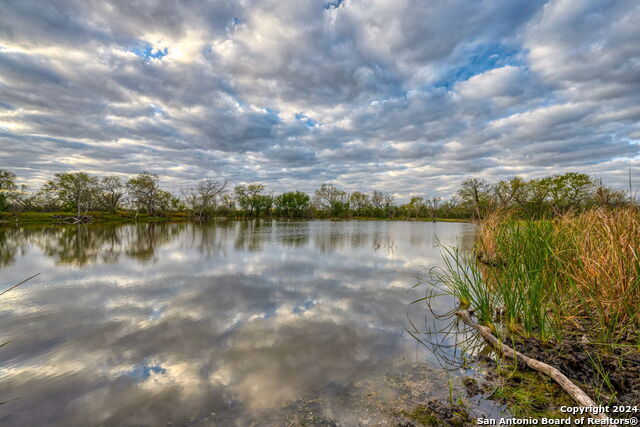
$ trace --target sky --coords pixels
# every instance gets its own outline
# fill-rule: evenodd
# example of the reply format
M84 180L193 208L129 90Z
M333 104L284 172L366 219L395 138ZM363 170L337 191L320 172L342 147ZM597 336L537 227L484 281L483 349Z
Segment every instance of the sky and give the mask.
M22 182L36 187L55 173L82 170L99 175L116 174L124 177L146 170L160 174L163 186L174 191L202 178L225 179L233 184L260 182L273 192L295 189L310 192L327 182L349 191L385 191L401 199L411 196L449 196L469 176L495 181L517 175L532 178L571 171L590 173L612 186L627 187L629 166L636 186L640 180L640 2L632 0L275 0L164 0L3 0L0 4L0 167L13 171Z

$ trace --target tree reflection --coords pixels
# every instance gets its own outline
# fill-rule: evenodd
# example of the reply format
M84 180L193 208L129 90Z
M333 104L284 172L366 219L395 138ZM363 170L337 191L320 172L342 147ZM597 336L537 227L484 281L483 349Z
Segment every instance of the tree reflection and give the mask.
M112 253L114 248L113 235L113 229L107 226L99 229L90 229L85 225L78 224L73 226L52 227L37 236L36 243L48 257L54 258L56 263L80 266L95 262L108 247Z
M256 219L256 220L243 221L235 223L237 232L234 246L236 250L244 250L254 252L262 250L266 240L270 239L270 235L272 230L272 226L271 221L268 221Z
M208 258L217 253L224 253L226 243L231 235L236 232L236 224L230 221L221 221L213 223L201 222L191 224L188 230L189 240L193 243L200 253L204 254Z
M187 224L183 223L162 224L154 223L149 223L145 224L141 224L126 227L126 246L124 251L127 256L142 262L147 262L154 261L156 251L159 247L168 243L176 236L184 230Z
M281 222L277 224L277 232L280 238L280 242L286 247L300 248L305 246L308 244L310 235L310 226L309 222L298 222L294 221L290 222Z
M26 247L26 243L20 239L20 230L13 228L0 228L0 266L7 266L13 264L15 261L16 255L19 249Z
M117 263L122 255L141 261L148 261L152 260L158 247L169 242L185 228L186 224L151 224L125 225L110 224L90 225L83 224L39 227L15 228L0 228L0 266L5 266L13 264L18 252L25 252L30 245L37 247L48 257L52 258L56 264L67 264L81 267L95 262L112 263Z

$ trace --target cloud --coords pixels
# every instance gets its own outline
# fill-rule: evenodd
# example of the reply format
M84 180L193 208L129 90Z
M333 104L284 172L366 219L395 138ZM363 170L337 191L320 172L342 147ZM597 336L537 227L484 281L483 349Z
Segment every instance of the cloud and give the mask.
M0 167L12 169L26 182L37 186L48 173L81 168L97 174L118 173L127 174L151 168L165 177L165 185L174 191L189 180L205 176L228 178L232 183L259 180L277 192L290 187L310 192L325 181L365 192L373 188L394 192L397 196L445 194L470 173L492 179L515 174L534 176L550 171L598 170L606 183L623 186L619 172L611 168L619 158L638 164L640 73L640 36L634 25L640 18L640 5L620 0L534 1L431 2L427 8L418 1L353 0L342 2L298 1L194 2L53 0L49 2L7 1L0 4Z

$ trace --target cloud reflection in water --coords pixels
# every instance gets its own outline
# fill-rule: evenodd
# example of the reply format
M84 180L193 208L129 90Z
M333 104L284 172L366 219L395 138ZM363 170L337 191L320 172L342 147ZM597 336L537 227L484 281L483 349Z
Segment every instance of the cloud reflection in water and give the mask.
M42 273L37 280L4 296L0 304L1 340L13 340L0 350L0 394L5 400L20 398L3 406L0 421L3 425L155 425L166 422L204 424L211 422L241 425L281 410L295 400L315 395L327 399L374 375L386 375L397 358L416 358L415 341L405 333L406 315L424 318L424 306L406 304L424 294L424 289L411 290L417 274L440 262L439 248L434 247L435 235L445 244L463 244L473 229L467 224L404 222L286 222L256 221L213 224L158 224L5 229L0 235L3 240L3 281L11 282L36 270ZM335 408L328 404L330 415L339 417Z

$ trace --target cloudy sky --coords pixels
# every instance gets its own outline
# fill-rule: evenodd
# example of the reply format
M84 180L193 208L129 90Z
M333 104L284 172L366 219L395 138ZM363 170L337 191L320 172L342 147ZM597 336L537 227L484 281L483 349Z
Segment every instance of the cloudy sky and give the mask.
M291 188L309 191L323 183L334 183L348 190L384 190L403 198L409 195L449 195L464 178L473 175L493 180L514 175L532 177L573 170L588 172L613 185L625 185L629 162L640 176L640 2L631 0L238 0L186 1L116 0L3 0L0 4L0 168L8 168L32 186L57 172L82 169L97 174L132 174L146 168L163 176L164 185L173 190L202 177L228 179L231 183L262 182L273 192Z

